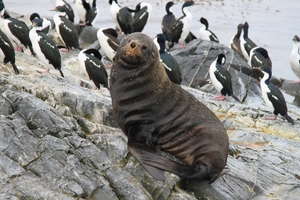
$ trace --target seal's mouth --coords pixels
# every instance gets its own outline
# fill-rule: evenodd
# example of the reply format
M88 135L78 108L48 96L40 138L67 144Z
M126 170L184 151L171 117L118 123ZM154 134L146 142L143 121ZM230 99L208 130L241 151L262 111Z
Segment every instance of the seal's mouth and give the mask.
M145 60L143 54L143 53L139 44L137 41L131 40L133 41L130 41L124 46L122 51L121 58L125 63L130 64L140 64L144 62Z

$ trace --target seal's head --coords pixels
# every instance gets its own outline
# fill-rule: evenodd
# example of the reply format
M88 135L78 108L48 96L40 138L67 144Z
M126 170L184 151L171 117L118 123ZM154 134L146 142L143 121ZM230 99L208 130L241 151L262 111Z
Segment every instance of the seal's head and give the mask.
M132 68L137 67L144 64L144 63L149 62L149 56L155 60L155 58L159 58L158 50L157 49L153 41L148 35L141 33L136 33L130 34L130 35L123 39L121 43L116 56L119 61L122 61L124 67Z

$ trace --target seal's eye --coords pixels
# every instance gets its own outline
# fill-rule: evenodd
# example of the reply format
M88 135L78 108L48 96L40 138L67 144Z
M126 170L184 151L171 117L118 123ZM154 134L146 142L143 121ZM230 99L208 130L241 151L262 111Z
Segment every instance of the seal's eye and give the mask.
M142 48L143 50L147 50L149 48L147 46L143 45Z

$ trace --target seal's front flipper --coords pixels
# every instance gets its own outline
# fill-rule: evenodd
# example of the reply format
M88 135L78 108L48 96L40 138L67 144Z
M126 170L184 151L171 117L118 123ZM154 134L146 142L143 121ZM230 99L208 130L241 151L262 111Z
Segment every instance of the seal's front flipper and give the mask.
M128 141L128 148L130 152L142 165L154 178L161 181L165 180L164 171L158 168L157 168L145 163L141 158L144 156L150 157L153 155L155 155L160 152L157 152L153 149L145 144L135 143L129 143Z
M160 155L152 155L142 152L141 157L142 162L153 167L158 168L162 170L170 172L177 175L182 178L191 178L202 179L207 178L207 177L210 173L211 172L210 167L203 164L198 164L195 166L190 166L179 163L164 157Z

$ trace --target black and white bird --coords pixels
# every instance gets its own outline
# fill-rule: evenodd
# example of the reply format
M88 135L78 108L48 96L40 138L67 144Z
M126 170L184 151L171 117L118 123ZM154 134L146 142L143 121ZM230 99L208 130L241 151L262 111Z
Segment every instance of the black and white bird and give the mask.
M243 25L243 36L239 39L241 39L241 48L243 55L246 59L248 62L250 58L250 52L252 48L253 50L253 48L258 46L248 37L248 33L249 25L246 21Z
M115 29L109 28L102 28L97 31L97 37L101 48L108 58L113 62L117 50L120 44L119 40L117 39L118 35Z
M15 63L15 52L10 40L9 39L1 29L0 30L0 58L3 62L4 64L11 63L12 66L14 70L15 74L19 74L19 71Z
M35 27L41 27L42 25L42 20L40 19L34 19L32 22L33 26L29 33L29 36L33 46L34 51L35 51L38 57L48 69L46 72L49 72L49 68L53 67L59 71L62 77L64 77L64 75L61 69L61 56L59 50L56 45L54 41L48 36L42 32L38 30L39 29ZM37 72L41 72L43 71L39 71Z
M121 30L121 29L117 20L117 14L118 12L121 8L121 6L119 5L117 0L110 0L108 1L110 5L110 14L114 22L115 22L116 26L117 29Z
M145 26L150 18L151 12L152 12L152 8L151 4L143 2L137 4L135 10L132 22L132 32L142 32Z
M257 70L258 68L262 69L261 68L266 65L270 67L271 70L272 68L272 62L269 56L268 52L265 48L261 47L254 47L250 52L250 63L253 70L253 74L254 78L256 78L259 82L264 75L261 71L262 70Z
M117 21L119 28L120 26L121 33L122 31L125 35L133 33L132 32L132 26L133 16L132 16L135 11L136 10L131 9L127 7L122 7L122 8L118 10L117 15Z
M29 38L29 29L27 25L24 22L6 15L7 16L4 16L5 12L5 8L4 4L0 1L0 15L1 13L0 20L0 28L7 36L15 47L15 50L22 51L23 53L23 51L22 47L29 48L31 52L32 55L35 55L34 51L33 51L31 42Z
M182 6L182 10L183 16L182 16L178 19L173 27L173 35L172 42L174 43L178 43L180 44L180 48L182 48L185 41L190 32L192 21L193 18L191 13L189 12L188 7L195 5L194 1L186 1Z
M247 61L243 54L241 47L241 39L240 39L242 32L243 28L243 24L241 23L239 24L238 24L237 28L237 32L232 38L230 41L229 47L235 52L239 55L246 61Z
M199 31L200 37L202 40L206 40L215 42L219 43L219 39L217 37L212 31L207 28L209 28L209 24L207 19L202 17L201 17L199 21L200 21L202 25L203 24Z
M175 25L176 21L176 20L175 16L171 10L171 8L174 4L173 0L166 3L165 9L167 14L165 15L164 16L161 23L162 32L165 36L167 41L172 41L173 31L173 26Z
M31 22L35 19L41 19L42 21L42 27L38 27L40 28L40 31L45 32L43 33L48 34L49 32L52 28L52 22L49 20L45 18L41 18L39 14L37 13L33 13L29 16L31 17L29 18Z
M260 82L262 96L266 104L273 112L274 113L274 117L268 118L266 119L274 120L277 118L278 114L281 114L289 123L294 124L294 120L287 114L288 111L285 99L283 95L279 89L269 81L272 75L271 69L267 66L266 65L262 67L262 71L264 75Z
M209 70L210 78L210 79L216 90L221 93L221 95L214 98L216 100L224 100L226 99L226 95L231 96L238 101L240 100L233 94L233 93L231 77L229 72L221 66L225 64L226 58L224 54L219 54L217 58L215 60L210 66L210 72Z
M83 26L87 25L88 26L92 26L92 24L96 17L98 13L98 10L96 4L96 0L93 0L92 5L92 7L89 2L85 0L75 0L75 11L77 14L79 18L79 25Z
M68 19L73 23L74 23L74 19L75 17L73 9L70 5L69 3L68 3L64 0L56 0L56 7L65 7L62 9L65 9Z
M78 32L76 28L73 24L66 16L66 11L65 7L56 7L55 6L54 11L57 11L53 18L55 24L56 30L61 40L65 45L67 49L67 51L73 48L78 49L80 49L79 43L79 39Z
M98 50L94 49L85 49L81 51L80 50L79 57L78 55L80 66L84 69L85 69L88 75L90 80L92 80L97 88L100 89L100 85L101 85L106 88L108 88L108 76L103 64L101 61L102 57Z
M174 57L165 50L166 40L166 38L164 34L157 34L155 38L154 37L154 42L156 45L159 51L160 57L160 59L165 68L165 70L169 78L172 82L177 84L181 84L182 80L182 76L180 67L178 63Z
M289 58L290 60L290 65L294 73L299 79L298 81L294 81L291 83L297 84L295 83L300 83L300 45L299 47L300 41L299 36L295 35L292 40L293 42L293 47Z

